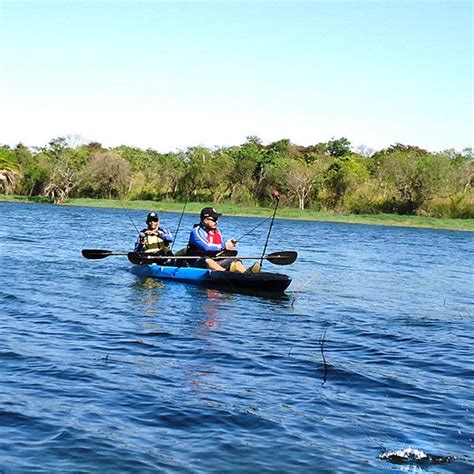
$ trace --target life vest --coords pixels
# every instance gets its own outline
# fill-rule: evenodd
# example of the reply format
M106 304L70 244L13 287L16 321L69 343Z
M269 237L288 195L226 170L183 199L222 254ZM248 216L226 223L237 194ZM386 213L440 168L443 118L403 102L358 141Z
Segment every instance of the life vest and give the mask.
M153 234L147 233L149 234L145 234L143 245L142 252L149 253L154 253L168 248L168 243L158 236L158 234L152 233ZM141 232L145 233L147 231L149 232L147 228Z
M218 229L216 227L216 229L208 231L207 236L207 240L209 244L217 244L221 245L222 243L222 235Z

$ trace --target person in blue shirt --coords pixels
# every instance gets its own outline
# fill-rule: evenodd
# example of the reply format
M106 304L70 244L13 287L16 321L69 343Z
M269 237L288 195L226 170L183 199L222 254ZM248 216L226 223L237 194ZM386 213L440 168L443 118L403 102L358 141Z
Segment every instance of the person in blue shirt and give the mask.
M160 221L158 215L154 212L150 212L148 215L146 220L147 228L142 230L139 235L135 245L135 252L154 253L165 255L170 255L170 245L173 240L171 232L161 227L160 226Z
M260 271L260 266L257 262L250 268L247 271L240 260L233 258L228 258L214 259L220 254L225 254L226 250L233 250L237 244L237 240L231 239L224 241L222 234L217 227L218 219L222 215L213 208L208 207L201 210L199 224L195 224L190 234L187 252L188 256L201 256L203 259L190 260L190 265L203 268L207 268L217 271L224 271L228 270L241 273L248 272L254 273Z

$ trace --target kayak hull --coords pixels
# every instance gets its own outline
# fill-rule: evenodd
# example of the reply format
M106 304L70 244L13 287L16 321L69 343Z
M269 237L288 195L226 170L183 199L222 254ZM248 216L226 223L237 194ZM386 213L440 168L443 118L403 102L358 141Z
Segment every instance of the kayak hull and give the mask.
M282 293L287 289L291 282L291 278L283 274L266 272L252 273L241 273L213 271L206 269L191 267L162 266L155 264L148 265L133 265L130 269L131 273L143 277L150 277L165 280L171 280L185 282L207 287L221 289L234 292L245 291L271 293Z

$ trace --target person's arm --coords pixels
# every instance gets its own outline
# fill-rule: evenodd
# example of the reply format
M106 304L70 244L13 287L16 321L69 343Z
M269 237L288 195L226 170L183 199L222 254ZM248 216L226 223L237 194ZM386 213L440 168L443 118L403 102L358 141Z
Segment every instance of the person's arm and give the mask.
M237 243L237 240L233 239L228 239L230 240L225 241L224 248L227 250L232 250L236 247Z
M166 243L170 243L173 242L173 237L172 233L169 230L161 228L159 230L159 234L160 238L164 240Z
M143 250L145 239L145 234L142 232L140 232L136 241L134 249L135 252L140 252Z

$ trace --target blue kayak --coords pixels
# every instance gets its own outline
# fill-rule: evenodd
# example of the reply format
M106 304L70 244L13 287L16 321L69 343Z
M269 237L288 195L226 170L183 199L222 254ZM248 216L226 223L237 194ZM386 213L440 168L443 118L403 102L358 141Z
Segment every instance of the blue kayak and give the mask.
M151 277L166 280L172 280L190 283L212 288L221 289L231 291L244 291L274 293L282 293L287 289L291 282L291 278L284 274L266 272L252 273L237 273L226 271L213 271L206 269L191 267L164 266L154 263L146 264L133 265L130 269L131 273L143 277Z

